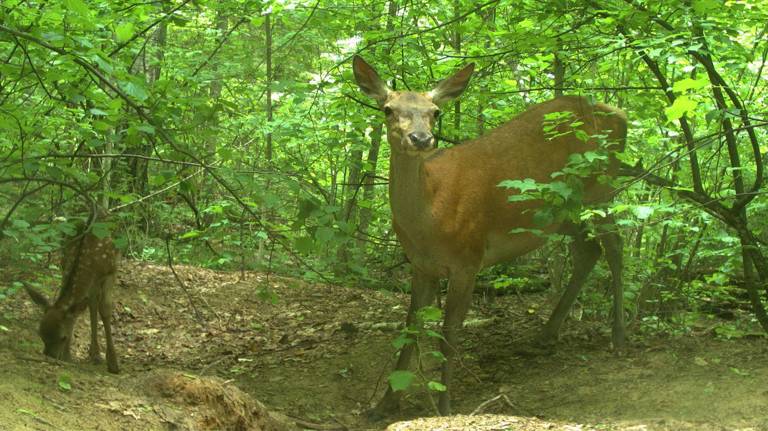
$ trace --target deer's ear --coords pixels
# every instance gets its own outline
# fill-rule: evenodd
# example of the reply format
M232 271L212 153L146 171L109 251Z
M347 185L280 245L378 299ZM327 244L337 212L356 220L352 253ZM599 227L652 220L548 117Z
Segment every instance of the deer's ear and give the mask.
M381 105L386 101L387 96L391 91L387 86L380 78L377 72L366 62L359 56L355 55L353 59L353 70L356 82L360 88L365 94L374 99Z
M50 304L46 296L34 288L27 284L23 283L24 288L32 300L37 304L44 310L50 309Z
M470 79L474 71L475 67L475 63L471 63L453 75L441 81L436 88L429 92L429 94L432 98L433 103L439 106L460 96L467 87Z

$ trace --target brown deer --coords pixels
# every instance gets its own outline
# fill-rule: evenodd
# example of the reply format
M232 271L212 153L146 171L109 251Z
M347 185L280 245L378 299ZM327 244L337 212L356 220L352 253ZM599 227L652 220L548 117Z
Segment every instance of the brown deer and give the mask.
M50 304L44 294L25 284L26 290L34 302L42 307L44 314L39 326L39 334L44 343L44 354L53 358L66 361L71 361L71 344L74 326L78 316L88 307L90 314L91 334L89 356L94 363L98 363L101 359L97 337L98 331L98 314L103 322L106 341L106 355L108 372L119 373L118 361L113 342L111 320L112 305L111 292L115 281L120 255L110 238L99 238L90 233L83 233L67 241L62 249L62 287L54 303Z
M552 181L550 174L564 168L571 154L593 150L598 147L598 139L584 139L577 136L605 135L615 151L623 150L627 127L626 116L621 110L601 103L594 104L581 97L561 97L533 106L507 123L472 141L446 149L437 149L432 131L440 112L439 107L463 93L474 70L472 63L441 82L430 92L393 91L382 81L376 71L358 55L353 60L354 76L361 90L376 101L385 115L390 153L389 191L394 230L413 267L411 301L407 318L408 326L416 323L418 309L433 303L441 278L449 278L440 350L446 359L442 366L442 383L449 389L459 347L459 333L471 302L476 275L480 269L524 254L541 246L545 241L539 235L512 229L534 228L533 212L543 204L539 201L507 201L511 193L497 186L504 180L532 178L540 183ZM602 253L601 242L612 273L614 298L613 345L620 348L624 342L621 236L607 231L597 239L589 237L582 226L564 222L545 227L544 232L562 232L573 236L573 273L566 290L539 338L546 342L554 339L587 276ZM557 137L547 136L543 129L545 114L571 112L581 133L559 133ZM584 180L584 202L593 203L610 199L613 189L595 177ZM398 407L399 394L390 387L372 413L377 416ZM396 370L408 369L414 344L408 344L400 351ZM440 393L438 407L441 414L450 414L450 396L447 390ZM615 177L619 162L611 155L606 174Z

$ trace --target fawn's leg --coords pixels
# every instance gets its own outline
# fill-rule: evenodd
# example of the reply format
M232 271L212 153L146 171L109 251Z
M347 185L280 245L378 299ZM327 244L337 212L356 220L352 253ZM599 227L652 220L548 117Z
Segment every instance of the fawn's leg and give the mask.
M99 306L99 311L104 327L106 342L106 354L108 371L112 373L118 373L119 371L118 361L112 337L111 326L112 301L111 294L112 288L115 282L116 274L112 274L105 279L103 286L103 292Z
M102 294L99 288L91 292L88 299L88 305L90 320L90 335L89 358L91 362L97 364L101 362L100 348L98 342L98 309Z

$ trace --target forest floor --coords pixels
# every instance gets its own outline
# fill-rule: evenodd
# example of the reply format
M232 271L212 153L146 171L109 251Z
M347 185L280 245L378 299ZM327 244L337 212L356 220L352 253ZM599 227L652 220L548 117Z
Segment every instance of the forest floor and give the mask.
M390 422L433 415L426 392L412 391L405 395L401 413L388 421L370 423L362 413L381 395L385 377L392 368L392 343L407 306L407 295L315 284L257 273L246 273L246 281L239 281L240 274L219 272L184 266L175 267L187 290L181 288L168 268L126 261L116 286L115 327L121 374L107 374L105 366L86 363L88 336L87 312L76 326L75 364L58 363L40 356L42 345L35 331L40 312L22 292L0 302L0 430L106 430L259 429L254 398L278 414L275 420L304 423L300 428L347 429L385 429ZM541 295L499 297L493 306L474 304L464 336L462 363L453 384L454 413L468 415L480 407L480 413L509 416L462 416L440 427L420 422L391 429L584 430L768 430L768 344L764 338L720 340L703 328L699 334L674 337L632 337L629 348L619 356L608 350L607 322L567 321L557 352L547 356L526 356L515 352L542 322L546 312ZM269 424L262 429L293 429Z

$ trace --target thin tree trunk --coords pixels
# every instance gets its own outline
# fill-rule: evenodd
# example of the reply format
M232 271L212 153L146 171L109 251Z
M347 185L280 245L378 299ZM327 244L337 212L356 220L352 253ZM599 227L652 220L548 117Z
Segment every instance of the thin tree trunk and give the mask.
M564 84L565 80L565 68L561 58L562 53L561 50L561 42L558 38L555 43L555 49L553 63L554 87L554 96L558 97L563 95Z
M271 17L271 13L267 13L265 16L264 27L266 39L265 47L266 51L265 55L266 57L266 116L268 127L271 127L273 118L272 93L273 70L272 67L272 38ZM272 133L270 128L266 135L265 140L266 145L265 156L268 162L272 162L273 152Z
M746 250L750 246L742 240L742 251L743 269L746 289L757 319L764 331L768 332L768 316L762 302L757 285L757 281L754 273L752 257L750 255Z
M362 168L362 150L358 149L354 149L350 154L349 171L344 188L345 192L345 200L343 220L349 223L354 221L356 213L356 204L359 194L359 192L362 187L360 175Z
M382 140L383 124L380 122L373 127L371 135L371 146L368 152L366 165L367 167L363 181L363 200L369 203L374 201L374 184L380 146ZM363 249L365 245L365 238L372 218L373 210L369 205L360 208L359 215L359 223L358 227L359 233L358 246Z
M479 136L483 135L485 128L485 121L484 112L486 108L486 95L488 94L489 90L484 80L484 83L480 91L481 96L478 101L477 116L477 135ZM483 19L483 21L489 32L495 28L495 23L496 7L491 7L486 11L481 12ZM484 43L486 50L490 51L492 43L491 36L486 36L486 39Z
M453 47L456 55L460 56L462 47L462 35L460 27L462 20L460 19L461 13L461 3L459 0L455 0L453 4L454 10L454 19L456 20L454 34ZM457 133L460 141L462 141L464 135L461 130L461 102L457 99L454 103L454 123L455 133Z
M367 156L366 170L362 179L363 183L363 200L369 203L373 201L375 188L374 184L377 170L379 152L382 140L383 126L383 122L379 121L373 125L371 136L371 141ZM358 239L357 243L359 248L365 252L366 237L373 215L373 209L369 204L359 209ZM397 16L398 5L397 1L391 0L388 5L387 21L385 27L388 33L394 31L394 20Z

